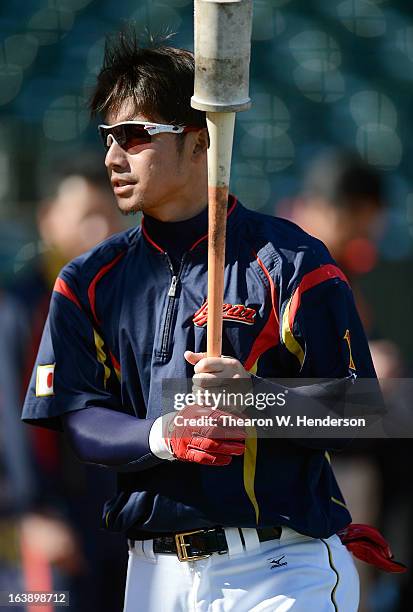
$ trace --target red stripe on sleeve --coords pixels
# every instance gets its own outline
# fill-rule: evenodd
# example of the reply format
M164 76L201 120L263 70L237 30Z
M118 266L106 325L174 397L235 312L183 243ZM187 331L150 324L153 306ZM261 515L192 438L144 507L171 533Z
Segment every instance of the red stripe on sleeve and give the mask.
M108 264L102 267L99 271L95 276L91 282L88 289L88 295L90 306L95 322L99 324L100 322L97 317L96 310L96 288L97 284L107 272L117 264L119 260L123 257L125 253L123 252L118 255Z
M119 362L113 354L112 352L109 352L112 363L115 368L120 371L121 369L120 363Z
M279 319L278 312L277 299L275 287L274 282L266 267L257 255L256 256L257 261L263 271L269 282L271 293L272 308L274 317L278 327L279 325Z
M275 346L279 343L279 323L276 291L274 283L266 267L256 254L254 253L258 263L269 281L270 287L272 307L269 317L264 327L255 340L249 355L244 363L244 367L248 372L261 355L269 349Z
M336 266L332 264L326 264L304 275L300 283L294 292L291 303L289 315L289 322L290 330L293 329L294 320L301 303L301 298L303 293L323 282L334 278L338 278L349 285L348 280L343 272Z
M68 285L62 278L58 277L55 282L53 290L54 291L61 294L70 300L80 309L82 308L76 296L72 290Z

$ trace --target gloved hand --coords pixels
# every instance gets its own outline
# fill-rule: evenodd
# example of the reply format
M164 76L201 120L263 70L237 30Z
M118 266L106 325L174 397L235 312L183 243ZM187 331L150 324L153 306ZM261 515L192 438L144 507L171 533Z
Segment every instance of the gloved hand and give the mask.
M174 414L167 424L164 434L165 441L174 457L183 461L190 461L205 465L220 466L228 465L231 461L233 456L241 456L245 450L245 439L247 435L244 427L225 425L225 417L235 417L228 413L201 406L188 406Z
M405 565L395 560L389 545L380 533L373 527L362 524L350 524L345 528L340 530L337 534L340 538L342 542L355 557L384 571L395 573L405 573L407 569Z

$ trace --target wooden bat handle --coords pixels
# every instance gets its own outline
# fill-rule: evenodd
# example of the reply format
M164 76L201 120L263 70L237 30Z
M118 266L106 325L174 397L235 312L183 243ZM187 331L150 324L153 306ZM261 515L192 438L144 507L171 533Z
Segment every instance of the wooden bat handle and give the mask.
M235 116L235 112L207 112L207 123L210 141L208 152L208 191L209 213L208 244L208 312L207 335L207 357L220 357L222 352L222 321L224 290L225 245L229 184Z

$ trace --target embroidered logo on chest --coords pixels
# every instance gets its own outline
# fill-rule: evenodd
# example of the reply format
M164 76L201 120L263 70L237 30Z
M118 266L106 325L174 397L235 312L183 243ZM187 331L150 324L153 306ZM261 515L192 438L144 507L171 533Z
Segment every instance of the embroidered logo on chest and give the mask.
M256 314L256 310L240 304L223 304L223 321L233 321L248 325L254 325ZM207 325L208 311L208 305L206 300L197 312L194 314L193 323L198 327L204 327Z

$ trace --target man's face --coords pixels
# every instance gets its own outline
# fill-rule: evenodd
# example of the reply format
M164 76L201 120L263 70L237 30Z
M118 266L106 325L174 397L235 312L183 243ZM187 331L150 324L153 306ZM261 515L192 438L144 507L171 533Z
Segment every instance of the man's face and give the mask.
M125 151L114 141L106 155L105 162L119 209L124 214L128 214L143 211L157 218L165 219L165 212L173 204L177 205L179 201L184 199L188 188L191 166L186 150L178 151L177 144L177 135L166 133L153 135L150 143L139 145ZM131 105L125 103L118 113L109 115L106 119L106 123L110 125L128 120L151 121L141 114L131 116ZM167 123L161 119L158 119L156 123Z

